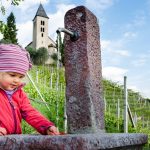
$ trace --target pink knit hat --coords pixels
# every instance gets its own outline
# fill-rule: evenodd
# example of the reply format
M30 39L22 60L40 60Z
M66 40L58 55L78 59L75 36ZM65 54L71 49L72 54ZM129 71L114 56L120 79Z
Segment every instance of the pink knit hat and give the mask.
M32 65L30 59L29 53L24 49L17 45L11 44L0 44L0 72L15 72L25 75L27 71L31 68Z

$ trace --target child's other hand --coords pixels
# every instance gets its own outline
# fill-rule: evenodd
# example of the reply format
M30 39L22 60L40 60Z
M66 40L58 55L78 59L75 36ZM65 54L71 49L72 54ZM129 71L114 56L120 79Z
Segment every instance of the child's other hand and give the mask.
M7 135L7 132L5 128L1 127L0 128L0 136Z
M58 128L54 126L52 126L48 128L47 131L47 135L60 135Z

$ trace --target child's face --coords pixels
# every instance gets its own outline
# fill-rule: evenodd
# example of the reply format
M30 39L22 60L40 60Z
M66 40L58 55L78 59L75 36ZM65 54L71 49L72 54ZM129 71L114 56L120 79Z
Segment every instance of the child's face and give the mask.
M10 91L15 89L20 85L22 80L24 77L24 75L18 73L12 72L0 72L0 87L5 90L9 90Z

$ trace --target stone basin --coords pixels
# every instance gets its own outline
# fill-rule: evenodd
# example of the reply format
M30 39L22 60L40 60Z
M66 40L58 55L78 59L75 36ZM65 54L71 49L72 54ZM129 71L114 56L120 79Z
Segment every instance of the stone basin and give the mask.
M107 133L100 133L98 134L69 134L57 136L43 135L14 135L0 136L0 150L104 150L108 149L115 150L141 150L145 143L146 144L148 139L147 135L138 133L130 133L132 134L122 133L113 134Z

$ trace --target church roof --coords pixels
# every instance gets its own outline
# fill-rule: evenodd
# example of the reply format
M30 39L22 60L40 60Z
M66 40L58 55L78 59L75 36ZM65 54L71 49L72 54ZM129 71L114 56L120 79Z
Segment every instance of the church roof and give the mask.
M40 4L35 16L33 20L38 16L45 17L43 18L48 18L49 20L49 18L46 13L42 5L43 4Z

